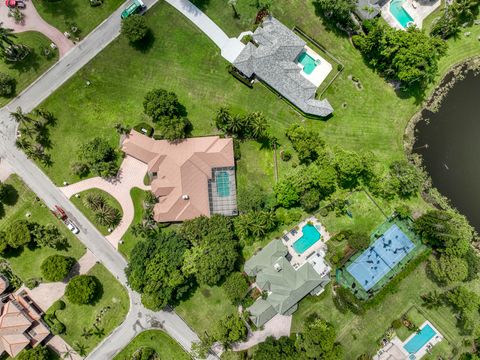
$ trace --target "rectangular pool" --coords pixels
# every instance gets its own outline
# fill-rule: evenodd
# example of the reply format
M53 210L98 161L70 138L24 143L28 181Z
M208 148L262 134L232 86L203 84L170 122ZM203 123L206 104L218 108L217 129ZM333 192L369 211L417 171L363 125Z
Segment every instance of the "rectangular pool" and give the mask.
M391 13L397 20L401 25L403 28L407 28L409 24L414 22L413 19L408 12L404 9L403 4L406 0L392 0L390 3L389 8Z
M427 323L420 331L405 344L403 346L406 351L410 354L415 354L421 349L436 335L436 331Z
M306 224L302 229L302 237L293 243L292 247L293 247L295 251L299 254L303 253L320 239L321 235L314 225L310 224Z
M215 179L217 191L217 194L221 197L226 197L230 196L230 187L229 174L225 171L220 171L215 175Z
M303 70L307 75L311 74L320 62L320 60L316 60L305 51L300 54L298 58L298 62L303 65Z

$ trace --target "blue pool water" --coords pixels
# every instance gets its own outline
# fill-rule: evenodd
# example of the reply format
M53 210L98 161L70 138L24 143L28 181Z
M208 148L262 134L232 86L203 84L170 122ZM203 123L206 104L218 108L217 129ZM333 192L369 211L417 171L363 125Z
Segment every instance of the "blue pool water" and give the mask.
M404 345L404 349L410 354L415 354L436 335L435 330L427 323L419 332Z
M292 245L294 249L298 254L302 254L304 252L314 244L322 237L318 230L314 226L310 224L306 224L302 229L302 237L299 239Z
M413 19L408 12L404 9L402 5L407 0L392 0L390 3L390 11L392 14L402 26L403 28L407 28L409 24L409 23L413 22Z
M225 171L221 171L216 174L216 180L215 178L217 193L220 197L226 197L230 195L230 187L229 174Z
M303 71L307 74L311 74L314 70L319 63L320 65L320 60L316 60L308 54L306 52L302 52L299 56L298 58L298 62L302 64L304 67L303 66Z

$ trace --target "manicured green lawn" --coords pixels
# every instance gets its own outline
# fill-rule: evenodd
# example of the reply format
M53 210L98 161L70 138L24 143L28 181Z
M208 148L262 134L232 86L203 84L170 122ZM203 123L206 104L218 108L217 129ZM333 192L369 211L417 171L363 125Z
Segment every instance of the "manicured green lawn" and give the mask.
M223 317L236 311L236 308L228 300L222 288L217 286L213 287L204 286L197 289L188 300L182 302L174 309L193 329L198 334L204 334L205 332L212 334L215 328L217 321Z
M143 347L149 347L154 349L161 360L187 360L191 358L176 341L164 332L160 330L147 330L135 337L119 354L114 357L114 360L130 360L135 351Z
M134 218L130 227L126 234L122 237L123 243L119 244L119 251L128 259L133 248L138 240L131 232L131 227L136 224L140 223L142 221L144 209L143 208L143 204L146 195L146 191L138 188L133 188L130 192L134 206Z
M338 340L344 345L345 359L354 359L362 353L367 352L373 355L377 343L393 321L407 312L414 305L421 309L424 316L434 324L442 334L446 336L450 345L449 350L454 345L461 348L463 338L456 326L456 320L455 313L448 307L443 307L436 309L427 309L422 306L421 295L430 291L441 289L426 276L425 264L421 265L400 283L396 292L389 295L378 305L370 309L362 316L358 316L351 313L343 314L338 311L333 303L330 285L325 293L318 297L310 296L299 302L299 308L293 317L292 331L296 332L301 330L307 316L312 313L316 313L335 325L338 333Z
M104 20L123 3L123 0L104 0L102 5L97 7L91 7L88 0L51 1L33 0L35 7L43 19L58 29L62 32L68 31L71 32L71 27L76 26L80 31L79 35L81 39L84 37Z
M101 292L100 297L93 305L78 305L70 303L66 298L63 298L66 304L66 309L55 312L57 317L66 327L66 333L61 335L64 340L71 345L77 343L85 345L88 352L92 351L94 347L124 320L129 308L129 300L127 292L123 287L108 271L103 265L97 263L87 274L96 276L101 283L103 288ZM82 335L84 329L93 329L96 319L100 319L96 324L99 329L103 330L103 335L93 335L85 339Z
M31 49L31 53L21 62L8 64L3 61L0 61L0 72L9 74L17 80L16 91L17 95L58 60L58 50L48 59L41 53L40 49L43 47L49 47L51 41L42 34L34 31L23 32L15 35L17 36L16 42L26 45ZM0 106L2 106L9 102L11 98L0 97Z
M106 192L97 188L84 191L80 193L80 197L72 196L70 200L95 226L103 235L109 235L108 227L100 224L96 219L94 211L85 206L83 202L86 197L91 194L95 194L103 196L106 200L107 204L117 209L122 213L122 209L120 203L112 196Z
M79 259L85 252L85 248L76 238L50 211L22 181L17 175L11 175L5 183L14 187L17 194L10 199L10 205L4 205L4 213L0 217L0 230L3 230L13 221L24 219L42 224L55 224L63 235L67 238L69 247L61 251L47 247L31 248L26 247L20 252L12 252L4 256L9 262L14 272L24 281L30 278L37 278L41 277L40 265L46 257L55 254L64 254ZM29 217L25 216L29 213Z

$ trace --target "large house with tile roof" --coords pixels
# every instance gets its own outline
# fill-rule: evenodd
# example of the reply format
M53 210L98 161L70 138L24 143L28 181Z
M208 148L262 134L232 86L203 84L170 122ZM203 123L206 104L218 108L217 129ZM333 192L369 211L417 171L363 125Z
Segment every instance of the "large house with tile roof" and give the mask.
M209 216L215 214L230 216L237 214L234 152L232 139L214 136L190 138L175 142L171 142L164 140L156 140L132 130L125 138L122 143L122 149L126 154L139 160L148 165L148 174L151 180L151 190L158 200L154 207L154 219L158 222L180 222L204 215Z
M319 100L315 98L318 86L311 82L302 74L297 61L299 57L306 49L306 42L272 16L268 16L252 35L254 43L248 43L233 63L236 69L248 78L256 77L262 81L306 114L323 117L329 116L334 111L327 99Z
M15 357L24 349L28 347L35 347L42 343L50 334L48 327L41 318L42 312L32 301L27 294L21 293L17 294L11 294L5 298L0 311L0 354L7 353L10 357Z
M290 255L285 244L279 238L271 242L264 248L256 254L245 263L244 270L247 275L256 277L256 286L263 292L264 290L268 294L266 299L258 298L253 305L248 308L252 322L258 327L263 325L277 314L286 315L290 315L297 310L299 301L309 294L316 295L322 292L330 280L328 272L322 276L316 271L310 262L306 262L297 269L293 267L288 258Z

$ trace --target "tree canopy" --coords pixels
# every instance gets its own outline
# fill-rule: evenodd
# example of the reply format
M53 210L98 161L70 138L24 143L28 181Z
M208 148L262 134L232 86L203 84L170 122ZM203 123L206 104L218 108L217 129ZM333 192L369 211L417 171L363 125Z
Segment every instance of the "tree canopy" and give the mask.
M463 281L467 278L468 274L468 265L467 261L461 258L454 256L443 255L438 258L433 258L430 262L430 268L438 282L448 285L459 282Z
M132 43L137 43L145 38L148 33L149 29L147 25L145 17L139 14L134 14L122 20L121 29L121 33Z
M16 79L9 75L5 73L0 73L0 96L8 97L14 94L16 90Z
M246 294L249 287L248 283L245 277L242 273L238 272L232 272L226 279L223 285L223 288L227 296L231 303L235 305L239 303L243 299Z
M159 122L163 117L170 118L179 117L183 115L184 111L183 107L180 103L176 94L160 88L149 91L145 96L143 104L145 114L151 117L154 122Z
M86 163L90 170L100 176L105 177L115 176L118 173L117 154L114 148L104 139L99 137L96 137L80 146L79 153L80 159Z
M216 327L215 331L215 335L216 340L227 346L231 344L245 339L248 331L246 326L244 322L237 313L235 313L226 316L218 321Z
M302 333L300 333L296 340L296 344L297 350L303 352L306 358L315 359L325 359L338 360L343 359L343 351L341 346L336 341L336 333L333 325L318 317L311 317L307 322Z
M77 275L70 280L66 287L65 294L66 298L73 304L90 304L94 300L98 293L99 289L99 280L95 276L85 275Z
M438 60L446 53L447 47L446 43L442 40L434 37L430 37L420 30L415 27L409 27L405 30L397 30L391 27L374 21L366 35L357 35L352 38L355 45L360 51L367 62L371 66L388 78L402 82L407 87L416 86L422 88L433 81L437 73L438 67Z
M18 355L17 359L20 360L48 360L51 358L49 350L44 346L41 345L34 348L24 350Z
M319 156L320 151L324 145L324 143L320 136L316 131L308 129L297 124L294 124L287 129L286 134L287 138L291 141L293 147L297 153L299 159L301 163L309 163L316 160Z
M66 278L75 262L73 258L61 255L51 255L44 260L41 265L41 269L43 278L48 281L55 282L60 281Z
M356 5L356 0L315 0L314 4L319 12L324 16L325 20L335 26L338 24L342 29L348 30L355 29L356 25L352 18L352 13L355 9Z
M217 112L214 119L216 127L228 135L237 137L237 138L242 139L263 140L268 138L268 122L262 112L253 112L243 116L238 114L232 114L228 108L222 107Z
M174 233L161 233L151 234L144 240L138 242L132 251L129 264L126 270L129 283L132 289L142 294L142 301L146 307L155 310L159 310L170 304L174 303L179 300L192 285L191 278L187 276L182 272L183 260L184 254L188 246L187 242L179 236Z

